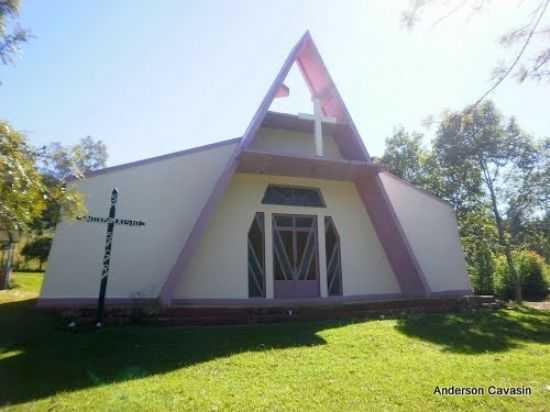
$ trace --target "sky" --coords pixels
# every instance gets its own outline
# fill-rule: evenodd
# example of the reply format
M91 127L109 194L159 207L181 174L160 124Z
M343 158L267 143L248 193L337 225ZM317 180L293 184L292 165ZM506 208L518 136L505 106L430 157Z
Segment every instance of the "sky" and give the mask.
M56 141L69 145L88 135L107 143L110 166L241 136L293 45L309 30L338 89L371 155L382 156L385 139L399 126L425 133L428 144L434 132L422 127L423 120L444 110L458 110L476 100L490 85L491 73L496 64L512 54L498 45L499 35L523 21L533 3L503 0L472 17L464 10L435 25L435 21L449 10L448 1L429 8L412 32L401 26L401 14L408 6L408 1L254 1L190 1L164 0L157 2L135 0L97 1L23 0L19 24L36 36L24 48L15 66L0 66L0 118L27 135L33 145L43 145ZM535 137L550 136L550 83L521 83L505 81L491 97L505 116L515 116L521 126ZM298 71L292 71L286 83L291 89L289 98L276 101L272 109L293 113L312 112L311 105Z

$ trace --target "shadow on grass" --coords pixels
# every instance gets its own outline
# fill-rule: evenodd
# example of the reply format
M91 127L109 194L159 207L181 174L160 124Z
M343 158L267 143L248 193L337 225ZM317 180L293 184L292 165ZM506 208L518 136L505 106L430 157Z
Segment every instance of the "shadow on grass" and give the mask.
M346 326L345 322L319 322L289 323L236 327L177 328L144 326L108 327L99 331L92 330L78 333L67 331L58 316L34 310L35 300L24 300L0 305L0 406L23 403L48 397L60 392L67 392L159 374L244 352L259 352L274 349L325 345L325 340L317 333L323 330ZM525 307L510 311L415 315L397 320L397 330L408 336L441 345L445 351L473 354L505 351L529 342L550 343L550 313Z
M488 352L502 352L521 346L525 343L530 342L546 344L550 343L550 312L542 311L524 306L520 306L512 310L484 311L458 313L438 314L419 314L398 320L397 330L410 337L416 338L431 342L442 346L445 351L468 354L476 354Z
M215 359L243 352L321 345L327 343L316 333L321 330L343 326L341 322L298 323L232 327L177 328L142 326L108 327L98 331L93 330L77 333L66 330L58 316L34 310L35 299L16 302L0 304L0 405L15 404L41 399L63 391L70 391L167 372Z

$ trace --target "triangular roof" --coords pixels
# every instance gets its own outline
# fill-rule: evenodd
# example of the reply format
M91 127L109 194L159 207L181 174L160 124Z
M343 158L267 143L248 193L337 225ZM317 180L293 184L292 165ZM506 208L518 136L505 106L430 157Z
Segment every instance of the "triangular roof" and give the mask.
M355 155L355 159L370 162L370 156L336 87L314 43L309 31L307 31L292 49L256 112L244 134L241 143L241 149L246 150L251 144L274 99L280 89L286 87L283 83L293 64L297 64L312 96L319 98L323 114L336 118L341 123L348 125L352 131L348 144Z
M161 290L160 299L162 304L167 305L171 303L173 291L178 275L184 273L206 229L208 221L219 203L233 176L238 170L241 157L247 154L259 128L262 124L274 99L281 89L285 88L284 82L293 64L297 64L312 95L320 99L321 107L324 114L336 118L338 122L347 126L348 132L341 135L339 144L343 153L352 162L347 162L346 166L352 165L354 169L349 171L349 175L354 177L365 206L371 215L377 234L384 236L381 241L391 263L395 254L395 261L394 271L402 289L406 289L412 294L422 295L427 293L427 283L395 216L392 208L378 180L368 186L377 186L374 192L368 193L368 197L377 199L367 200L367 192L360 190L359 184L365 185L366 179L378 179L368 152L338 91L314 43L309 31L307 31L292 49L248 126L243 137L223 170L196 221L178 257ZM404 269L407 273L401 279L401 273ZM309 159L320 163L321 159ZM387 210L380 209L380 205L385 206ZM342 165L338 163L337 168L341 169Z

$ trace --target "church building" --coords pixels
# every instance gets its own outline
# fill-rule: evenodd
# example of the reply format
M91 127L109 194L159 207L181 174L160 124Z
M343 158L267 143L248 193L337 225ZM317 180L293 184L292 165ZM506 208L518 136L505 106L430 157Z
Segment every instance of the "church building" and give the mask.
M97 300L105 249L106 223L112 188L118 188L117 218L140 223L115 225L110 260L110 271L106 299L107 305L157 301L164 306L191 305L266 305L284 302L326 302L373 301L465 296L471 293L453 209L444 201L389 173L373 162L322 60L310 34L306 33L291 51L242 137L96 171L73 183L84 194L89 215L105 218L61 222L57 227L39 302L41 307L73 307L93 305ZM313 114L297 115L269 111L274 99L284 99L290 92L284 82L293 64L298 68L311 96Z

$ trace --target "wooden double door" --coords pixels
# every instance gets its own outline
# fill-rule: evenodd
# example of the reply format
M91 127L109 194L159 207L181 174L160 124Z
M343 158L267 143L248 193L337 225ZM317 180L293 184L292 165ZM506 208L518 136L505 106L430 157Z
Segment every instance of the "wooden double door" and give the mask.
M273 247L274 279L274 292L275 298L294 298L320 297L319 255L318 250L318 238L317 217L311 215L272 214Z

